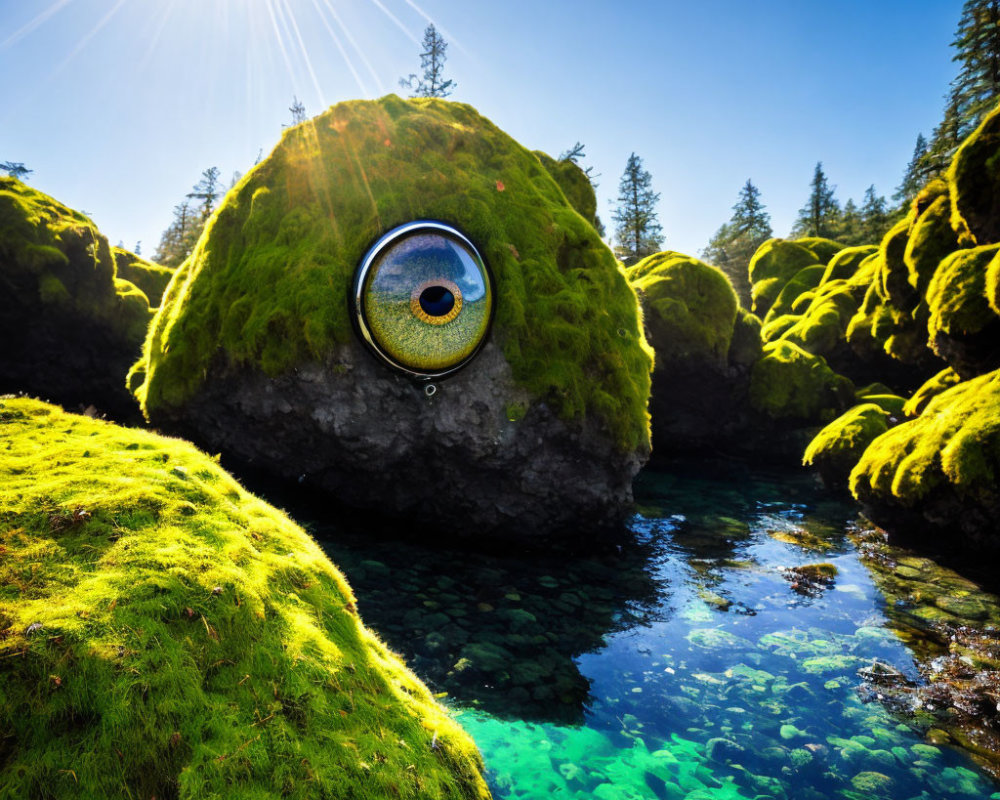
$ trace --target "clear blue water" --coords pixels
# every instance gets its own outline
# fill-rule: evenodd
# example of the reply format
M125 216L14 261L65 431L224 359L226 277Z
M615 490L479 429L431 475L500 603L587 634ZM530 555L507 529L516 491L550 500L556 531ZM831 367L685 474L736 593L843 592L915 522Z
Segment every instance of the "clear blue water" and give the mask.
M621 542L584 554L479 553L384 539L374 541L316 519L311 529L355 588L362 616L451 707L482 750L496 798L692 799L723 798L819 800L823 798L1000 798L999 787L963 751L927 742L920 714L891 712L861 686L863 673L876 661L920 681L914 654L892 628L885 597L849 533L857 521L857 508L823 494L808 479L788 473L751 477L740 469L703 471L691 466L678 473L648 472L635 487L639 512ZM811 581L788 569L815 563L833 564L835 577Z

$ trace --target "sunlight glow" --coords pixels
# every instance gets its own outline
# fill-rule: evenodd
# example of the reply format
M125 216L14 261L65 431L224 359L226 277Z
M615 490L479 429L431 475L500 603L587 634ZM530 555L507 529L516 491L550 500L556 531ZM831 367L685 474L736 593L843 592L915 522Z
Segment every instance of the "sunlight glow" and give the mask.
M69 4L73 0L57 0L52 5L18 30L0 43L0 50L4 49L9 46L15 43L42 24L65 6Z

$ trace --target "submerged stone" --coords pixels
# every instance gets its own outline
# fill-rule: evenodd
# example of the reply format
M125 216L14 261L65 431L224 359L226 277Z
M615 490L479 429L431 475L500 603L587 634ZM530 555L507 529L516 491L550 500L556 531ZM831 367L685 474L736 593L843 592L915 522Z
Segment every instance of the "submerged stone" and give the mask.
M590 531L619 524L629 511L632 478L649 452L647 405L652 358L640 327L636 297L592 225L575 210L539 159L466 105L435 99L387 98L343 103L286 132L276 149L230 192L160 306L131 382L150 420L240 461L332 493L343 503L407 519L414 528L440 535L523 536ZM356 270L379 236L421 219L445 222L464 235L484 259L481 273L469 248L433 245L444 234L405 233L376 253L354 287Z

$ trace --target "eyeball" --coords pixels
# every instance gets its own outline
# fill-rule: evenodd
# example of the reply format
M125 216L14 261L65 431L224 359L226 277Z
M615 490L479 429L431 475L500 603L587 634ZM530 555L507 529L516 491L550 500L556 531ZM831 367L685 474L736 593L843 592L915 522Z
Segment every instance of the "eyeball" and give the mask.
M352 295L352 312L361 337L377 357L393 368L419 378L442 378L467 364L476 354L486 338L493 314L493 284L491 275L475 247L461 232L446 224L434 221L416 221L395 228L381 237L367 253L356 271Z

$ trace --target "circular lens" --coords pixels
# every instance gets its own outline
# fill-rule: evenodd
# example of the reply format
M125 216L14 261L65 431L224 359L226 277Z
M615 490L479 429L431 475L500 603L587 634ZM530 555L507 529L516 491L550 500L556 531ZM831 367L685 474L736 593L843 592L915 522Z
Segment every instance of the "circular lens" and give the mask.
M439 377L459 368L475 355L487 333L492 315L493 295L491 278L480 256L469 240L454 228L438 222L420 221L401 226L383 236L366 255L356 273L353 296L354 314L363 338L380 357L393 367L418 376Z

